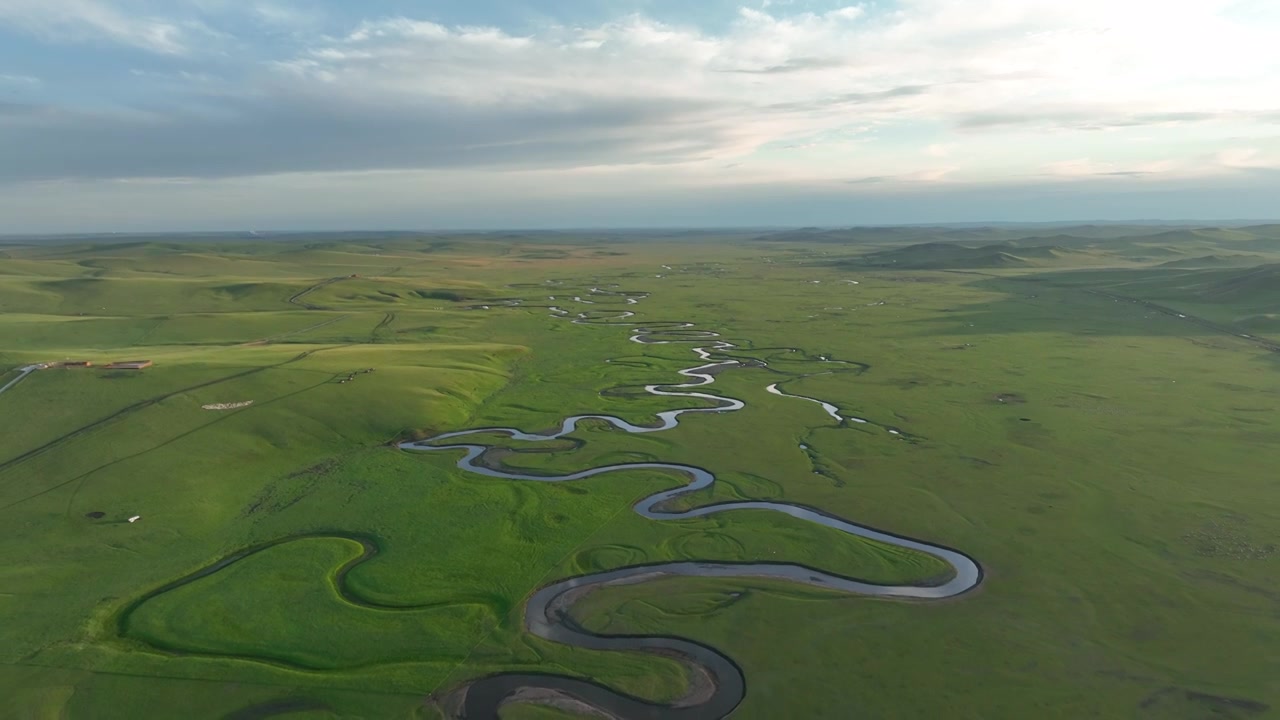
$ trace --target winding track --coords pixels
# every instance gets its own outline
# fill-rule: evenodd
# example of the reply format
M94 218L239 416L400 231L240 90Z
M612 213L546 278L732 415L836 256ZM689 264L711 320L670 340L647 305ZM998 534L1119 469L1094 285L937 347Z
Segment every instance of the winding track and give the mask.
M633 505L638 514L654 520L690 519L737 510L764 510L778 512L850 534L933 555L950 564L954 574L944 583L932 585L877 585L795 564L775 563L713 563L690 561L634 566L562 580L537 590L526 603L525 624L529 632L546 640L594 650L643 651L674 655L702 670L712 686L709 692L668 705L653 704L587 681L544 674L503 673L473 681L459 691L460 705L454 716L471 720L497 719L501 706L517 695L534 691L539 698L567 696L592 706L610 717L631 720L718 720L730 714L746 695L743 672L728 658L712 648L680 638L602 636L576 625L568 612L574 601L594 588L634 584L666 576L773 578L860 595L919 600L950 598L974 589L982 580L982 569L970 556L948 548L869 528L809 507L789 503L758 501L722 503L680 511L662 511L665 502L711 486L716 478L712 472L695 466L669 463L635 463L605 466L561 476L530 475L496 469L477 462L491 446L453 442L477 434L501 434L520 441L551 441L571 434L582 420L599 420L627 433L653 433L676 427L683 414L732 412L747 406L741 400L687 390L712 384L718 371L745 364L722 354L737 347L688 322L630 323L633 312L590 311L574 314L557 306L543 306L553 314L580 324L633 325L630 340L643 344L712 341L692 351L705 363L678 372L690 382L646 385L645 391L657 396L697 398L717 402L717 406L659 412L656 426L638 426L611 415L575 415L564 420L558 430L548 434L528 433L515 428L488 427L460 431L399 445L409 451L465 451L457 466L470 472L500 479L540 482L573 482L612 472L635 470L664 470L687 479L686 484L648 496ZM843 421L838 408L820 400L783 393L776 384L767 389L775 394L821 403L830 415ZM591 294L623 296L633 306L643 293L610 292L593 288ZM521 306L521 300L494 300L494 304Z
M11 389L27 378L32 373L40 369L41 365L30 365L18 369L19 374L17 377L0 388L0 395Z

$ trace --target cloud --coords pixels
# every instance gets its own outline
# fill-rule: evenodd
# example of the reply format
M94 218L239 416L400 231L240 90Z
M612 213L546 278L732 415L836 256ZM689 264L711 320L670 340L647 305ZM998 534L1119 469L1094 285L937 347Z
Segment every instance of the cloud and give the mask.
M1019 113L982 113L960 116L956 122L957 128L971 130L993 130L1020 127L1032 127L1083 130L1096 130L1153 125L1171 125L1208 122L1218 120L1240 120L1266 121L1270 113L1238 113L1178 111L1147 113L1131 113L1121 109L1106 107L1102 108L1065 110L1030 110Z
M1280 169L1280 154L1270 154L1259 148L1253 147L1231 147L1223 150L1217 154L1215 159L1220 166L1227 169L1240 170Z
M0 0L0 24L8 24L34 34L60 41L114 43L162 54L177 55L187 52L186 38L193 32L201 29L197 23L179 23L157 17L142 16L108 3L95 0Z
M152 93L144 108L77 109L67 106L0 107L0 179L15 181L64 178L221 177L290 173L449 168L509 170L661 167L700 176L736 163L734 176L837 181L845 177L964 176L958 162L996 163L969 148L989 142L1021 171L1039 170L1059 149L1030 140L1038 133L1155 128L1202 133L1274 120L1280 113L1280 63L1269 48L1280 45L1280 27L1228 15L1228 0L1186 3L1098 0L902 0L896 11L867 12L853 6L819 14L741 10L727 29L713 32L634 14L594 26L537 25L522 33L495 27L449 25L412 17L371 18L324 36L312 30L297 42L256 47L266 61L226 59L214 67L149 70L135 78ZM236 11L299 29L315 18L291 5L272 2L237 6L224 0L174 0L171 13L149 0L0 0L0 21L57 40L112 42L166 55L191 54L201 38L217 34L200 20ZM834 146L829 156L787 152L791 160L772 159L769 152L819 143ZM926 155L957 163L943 172L916 168L922 146ZM838 141L875 127L866 145ZM1000 147L1004 133L1020 133L1019 146ZM1095 173L1134 171L1128 165Z
M312 27L318 24L323 14L315 10L303 9L293 5L274 2L260 2L247 5L248 11L258 20L267 24L292 29L296 29Z
M666 164L711 156L733 140L734 127L727 121L715 122L716 108L697 101L642 102L621 100L578 108L527 107L500 114L438 102L420 102L406 109L366 103L335 109L325 97L308 94L278 94L263 98L241 98L224 106L219 114L167 116L139 113L108 115L17 104L0 105L0 157L0 180L45 180L63 178L170 177L224 177L280 173L386 169L478 167L506 168L569 168L603 163Z
M1046 163L1042 168L1044 175L1066 179L1101 178L1138 178L1173 173L1182 169L1180 164L1170 160L1133 164L1127 164L1115 162L1100 162L1085 158Z
M838 69L846 67L845 61L837 58L803 57L789 59L784 63L756 69L735 69L721 71L745 74L761 74L765 75L794 73L815 70L827 70Z
M42 81L38 78L27 75L6 74L0 73L0 85L32 87L41 85Z
M832 96L822 96L800 101L777 103L766 106L768 110L797 111L828 109L837 109L843 106L864 105L902 98L910 98L928 93L931 87L923 85L907 85L871 92L862 92L844 93Z
M944 180L959 168L953 167L939 167L892 175L874 175L842 181L844 184L853 185L913 184L926 183L937 183Z

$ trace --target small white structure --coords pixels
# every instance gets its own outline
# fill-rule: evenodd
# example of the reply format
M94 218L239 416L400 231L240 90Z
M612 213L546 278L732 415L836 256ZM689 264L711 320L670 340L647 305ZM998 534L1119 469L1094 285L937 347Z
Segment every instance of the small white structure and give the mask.
M129 524L130 523L135 523L142 518L139 514L138 516L134 516L128 519Z

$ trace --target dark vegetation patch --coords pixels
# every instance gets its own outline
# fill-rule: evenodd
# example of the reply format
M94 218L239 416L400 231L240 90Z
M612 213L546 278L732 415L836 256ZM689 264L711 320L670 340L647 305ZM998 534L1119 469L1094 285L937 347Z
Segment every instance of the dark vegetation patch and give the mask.
M1174 260L1163 263L1158 267L1177 269L1203 269L1219 267L1243 267L1255 265L1266 260L1263 256L1256 255L1228 254L1226 255L1212 255Z
M339 459L331 458L322 462L292 473L267 487L255 500L246 507L240 516L248 517L260 514L270 514L282 511L292 506L311 494L316 490L321 480L335 471L339 466Z
M1139 704L1140 717L1146 720L1182 719L1233 720L1256 716L1267 712L1271 709L1268 704L1249 699L1219 696L1183 688L1168 687L1151 694Z
M288 475L286 479L292 479L309 476L320 476L329 474L338 467L339 461L334 458L330 458L310 467L297 471Z
M1225 573L1208 570L1199 570L1185 573L1185 576L1191 579L1207 581L1240 590L1266 599L1276 603L1280 603L1280 591L1275 591L1245 582Z
M106 513L99 511L95 511L84 514L87 519L97 520L102 519L106 517Z
M424 299L443 300L453 302L464 302L473 298L460 291L454 290L436 289L434 290L415 290L410 293L419 298Z
M933 284L950 282L951 280L940 274L938 275L897 275L885 278L884 279L891 282L910 283L929 283Z
M252 706L224 715L222 720L262 720L283 715L318 712L323 712L329 709L327 705L316 700L301 698L291 698L271 701Z

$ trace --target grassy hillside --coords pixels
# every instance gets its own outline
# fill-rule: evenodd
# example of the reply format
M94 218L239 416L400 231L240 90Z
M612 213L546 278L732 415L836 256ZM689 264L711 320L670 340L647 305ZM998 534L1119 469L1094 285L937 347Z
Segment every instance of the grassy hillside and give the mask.
M990 244L974 247L953 243L932 242L912 245L869 253L841 263L846 268L866 267L910 270L918 269L1020 268L1059 265L1091 265L1106 261L1097 255L1053 245L1020 246L1013 243Z
M1234 269L1214 269L1177 273L1150 273L1140 278L1115 285L1116 289L1139 297L1157 300L1169 300L1196 305L1216 305L1243 314L1248 314L1280 311L1280 264L1266 264L1253 267Z

